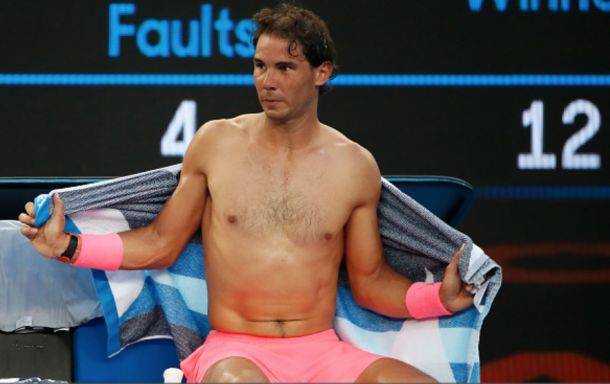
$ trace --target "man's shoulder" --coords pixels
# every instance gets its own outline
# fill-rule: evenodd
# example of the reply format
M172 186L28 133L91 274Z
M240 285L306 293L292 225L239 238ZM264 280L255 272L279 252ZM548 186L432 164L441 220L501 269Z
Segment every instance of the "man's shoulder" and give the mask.
M191 143L191 147L204 148L211 145L216 146L223 142L242 139L249 135L250 129L258 115L256 114L247 114L232 118L211 120L202 125L197 131Z
M351 140L337 130L329 126L325 126L329 148L332 148L332 151L343 164L344 167L351 168L355 170L366 170L373 171L378 170L377 164L374 157L371 152L361 145Z
M185 155L184 164L206 164L213 159L220 153L225 153L243 145L247 140L249 136L249 129L257 115L253 114L243 115L228 119L218 119L208 121L199 128L189 146Z
M328 127L331 129L326 131L329 136L328 141L328 151L331 155L333 159L333 163L337 164L341 177L350 188L346 188L353 194L357 205L376 202L379 196L381 183L381 175L375 159L371 152L359 144L351 140L338 131Z
M220 136L233 135L247 131L254 121L258 116L258 114L244 114L232 118L211 120L202 125L197 132L197 136Z

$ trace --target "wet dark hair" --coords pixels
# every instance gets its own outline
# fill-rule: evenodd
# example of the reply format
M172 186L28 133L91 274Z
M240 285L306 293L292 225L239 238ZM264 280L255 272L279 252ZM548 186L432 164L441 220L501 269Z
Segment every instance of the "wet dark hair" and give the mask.
M297 57L294 53L301 43L303 54L312 67L318 67L328 60L333 66L333 72L330 78L334 80L338 66L336 62L336 49L326 24L322 19L310 11L293 4L282 3L272 9L264 8L253 16L252 20L256 27L253 33L252 41L255 48L260 37L265 34L289 40L288 54L293 57ZM320 93L328 92L332 87L326 84L319 88Z

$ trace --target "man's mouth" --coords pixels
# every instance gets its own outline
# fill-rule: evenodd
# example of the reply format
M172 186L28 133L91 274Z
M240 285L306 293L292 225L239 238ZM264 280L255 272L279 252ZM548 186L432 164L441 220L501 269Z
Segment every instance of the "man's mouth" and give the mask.
M263 103L269 106L275 106L277 105L282 101L278 99L265 98L267 99L263 99Z

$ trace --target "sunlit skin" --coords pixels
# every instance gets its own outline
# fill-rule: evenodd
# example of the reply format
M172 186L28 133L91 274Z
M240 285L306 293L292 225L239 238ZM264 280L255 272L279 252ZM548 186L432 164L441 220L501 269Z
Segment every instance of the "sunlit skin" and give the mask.
M359 305L385 315L403 318L410 316L405 304L405 295L412 282L397 273L386 264L377 225L376 210L381 188L380 173L372 154L334 129L319 122L317 112L319 87L325 84L333 71L329 61L314 69L303 56L301 47L297 46L292 57L288 52L288 40L262 34L254 58L254 81L263 112L208 122L199 129L185 156L179 186L150 226L120 234L125 250L121 270L164 268L173 264L192 235L201 225L209 303L208 314L212 328L220 331L272 337L286 337L307 335L331 328L334 315L339 265L345 259L354 298ZM57 258L67 247L70 237L64 233L63 203L55 197L56 209L48 223L39 229L33 228L34 208L32 202L26 205L26 213L20 215L23 233L44 257ZM401 361L385 358L375 362L363 372L359 381L430 381L430 377ZM451 311L458 311L472 305L471 287L463 284L457 271L458 252L447 269L440 295L443 303ZM250 381L266 381L254 363L230 357L209 370L203 381L217 381L227 367L256 373Z

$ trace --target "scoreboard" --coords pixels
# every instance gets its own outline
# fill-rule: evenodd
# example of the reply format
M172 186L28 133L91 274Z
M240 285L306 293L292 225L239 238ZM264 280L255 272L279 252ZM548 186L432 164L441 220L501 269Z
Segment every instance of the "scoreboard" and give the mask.
M444 174L463 178L476 185L494 186L513 185L603 185L608 178L608 129L603 125L610 114L609 75L610 0L498 0L346 2L310 1L304 4L327 21L338 49L340 65L333 92L320 98L320 119L369 149L375 155L383 174ZM0 175L5 176L119 176L179 162L197 127L209 120L260 111L252 80L251 14L270 3L259 1L150 1L142 2L4 0L0 5L0 128Z

